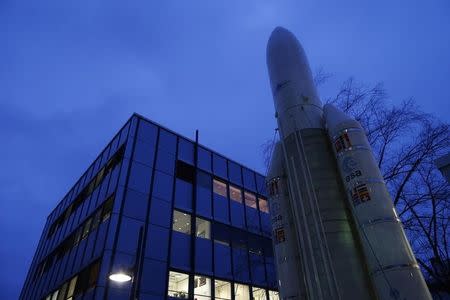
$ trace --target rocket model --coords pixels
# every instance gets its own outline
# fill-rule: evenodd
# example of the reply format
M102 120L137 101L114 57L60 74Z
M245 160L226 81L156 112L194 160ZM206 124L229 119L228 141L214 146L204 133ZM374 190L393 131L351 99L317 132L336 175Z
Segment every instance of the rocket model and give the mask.
M273 232L273 239L281 299L431 299L430 295L396 214L380 172L374 160L364 132L358 123L328 104L323 111L304 50L293 34L283 28L277 27L272 33L267 46L267 63L278 125L280 140L275 146L267 177Z

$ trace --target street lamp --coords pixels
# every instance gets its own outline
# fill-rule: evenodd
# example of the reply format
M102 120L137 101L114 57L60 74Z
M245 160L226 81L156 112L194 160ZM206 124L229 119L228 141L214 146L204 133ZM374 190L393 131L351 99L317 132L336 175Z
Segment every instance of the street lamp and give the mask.
M119 283L123 283L128 282L132 280L131 292L130 296L130 300L134 300L137 299L137 289L138 289L137 285L139 280L140 268L142 258L143 242L143 226L141 226L139 230L138 243L136 251L136 255L134 265L130 268L126 268L120 267L115 271L109 275L109 280Z

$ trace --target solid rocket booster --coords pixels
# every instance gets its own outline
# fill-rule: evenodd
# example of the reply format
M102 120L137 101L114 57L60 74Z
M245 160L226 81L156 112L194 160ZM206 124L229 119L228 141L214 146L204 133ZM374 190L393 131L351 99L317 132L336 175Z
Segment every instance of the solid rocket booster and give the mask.
M331 142L337 159L338 168L348 196L348 201L354 216L371 278L379 299L432 299L405 234L401 223L398 217L380 171L373 155L365 133L359 122L351 118L335 107L328 104L323 108Z
M322 106L318 96L304 50L294 35L285 29L278 27L272 33L267 46L267 61L280 137L280 141L275 148L267 178L271 211L273 239L281 299L373 299L372 287L369 282L361 248L351 215L345 199L346 195L339 177L335 158L324 127Z

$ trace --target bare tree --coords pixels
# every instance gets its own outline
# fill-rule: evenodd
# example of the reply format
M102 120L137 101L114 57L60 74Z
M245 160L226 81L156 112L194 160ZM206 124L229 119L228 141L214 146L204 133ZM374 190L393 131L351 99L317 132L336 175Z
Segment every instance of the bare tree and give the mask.
M332 103L359 121L364 128L397 210L399 216L402 220L406 231L426 279L436 289L450 294L450 258L449 254L450 202L450 190L446 181L435 167L434 162L440 156L448 153L450 146L450 135L449 125L440 121L435 117L420 110L412 98L395 105L387 101L388 97L383 85L379 83L372 86L366 86L356 82L353 78L348 78L340 87L337 95L324 101ZM315 77L316 85L322 85L331 76L320 70ZM267 142L265 147L266 151L271 148ZM265 154L266 159L271 155Z

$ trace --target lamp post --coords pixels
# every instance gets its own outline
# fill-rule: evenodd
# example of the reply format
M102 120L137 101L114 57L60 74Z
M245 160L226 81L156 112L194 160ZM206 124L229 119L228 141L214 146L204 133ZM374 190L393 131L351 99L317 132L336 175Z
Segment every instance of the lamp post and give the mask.
M122 283L132 281L131 291L130 296L130 300L136 300L137 298L138 285L140 276L141 263L142 259L143 239L143 226L141 226L139 230L138 242L134 264L131 268L120 268L114 272L109 275L109 279L113 281L118 283Z

